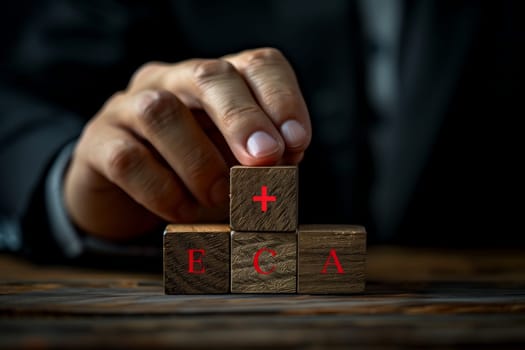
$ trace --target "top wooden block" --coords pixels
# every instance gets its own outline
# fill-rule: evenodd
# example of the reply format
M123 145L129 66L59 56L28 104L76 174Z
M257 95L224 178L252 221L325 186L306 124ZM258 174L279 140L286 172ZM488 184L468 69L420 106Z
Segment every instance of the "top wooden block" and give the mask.
M230 175L230 223L232 230L239 231L277 232L281 231L295 232L297 228L298 202L297 188L298 184L298 168L293 166L252 167L243 166L236 166L231 168Z

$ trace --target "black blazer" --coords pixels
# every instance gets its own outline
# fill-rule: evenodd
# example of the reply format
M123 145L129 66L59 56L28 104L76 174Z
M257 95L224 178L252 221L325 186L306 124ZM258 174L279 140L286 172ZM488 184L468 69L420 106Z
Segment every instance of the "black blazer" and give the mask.
M79 136L83 125L115 91L124 89L132 73L143 63L152 60L174 62L193 57L214 57L249 48L271 46L281 49L295 68L312 116L314 141L301 168L301 222L336 223L360 223L368 226L370 241L453 245L492 242L495 233L505 242L520 240L521 235L515 234L519 206L509 204L509 199L515 197L521 180L517 175L515 165L520 162L523 141L518 133L518 117L524 116L522 96L524 27L523 6L520 1L404 1L399 62L399 101L393 111L395 140L379 184L375 164L370 160L368 135L376 120L367 101L364 85L365 46L356 4L350 1L269 1L250 3L239 1L185 1L148 2L78 1L47 1L28 9L3 57L0 103L0 209L2 217L23 223L26 245L47 232L46 214L42 202L42 180L60 147Z

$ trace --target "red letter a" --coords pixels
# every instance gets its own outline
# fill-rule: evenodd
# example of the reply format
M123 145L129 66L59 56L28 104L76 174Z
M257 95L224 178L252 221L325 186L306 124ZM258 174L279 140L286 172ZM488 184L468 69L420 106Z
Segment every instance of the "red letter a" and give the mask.
M202 274L205 273L205 268L201 257L205 255L205 250L203 249L188 249L188 273L198 274ZM200 264L201 268L201 269L196 271L194 268L196 263ZM196 253L200 253L200 256L197 258L195 257Z
M345 273L340 263L336 253L335 249L331 249L328 257L321 272L322 274L326 274L328 265L335 265L337 269L337 273L339 274L343 274ZM331 257L333 259L333 263L329 262Z

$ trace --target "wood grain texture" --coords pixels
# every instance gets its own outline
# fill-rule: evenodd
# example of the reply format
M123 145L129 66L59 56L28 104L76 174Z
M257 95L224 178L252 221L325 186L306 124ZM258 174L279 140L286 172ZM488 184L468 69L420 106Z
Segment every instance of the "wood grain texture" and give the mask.
M298 184L298 171L297 166L256 167L236 166L231 168L230 177L230 222L232 230L240 231L273 232L295 232L297 228L298 202L297 188ZM259 201L254 201L253 196L261 196L263 186L266 186L268 196L275 196L275 201L266 202L267 209L263 211L263 203Z
M445 349L522 349L525 341L525 261L522 248L471 250L454 250L426 248L370 247L368 251L368 278L366 293L357 295L260 295L232 294L208 296L196 295L164 295L161 273L139 274L132 270L120 271L65 266L34 264L11 255L0 254L0 349L50 348L59 349L94 348L239 349Z
M365 288L366 266L366 230L361 226L327 225L305 225L299 227L298 236L298 293L313 294L342 294L363 292Z
M295 233L270 233L248 232L237 232L233 231L231 241L231 293L296 293L297 242ZM258 257L258 263L260 270L266 273L273 270L273 272L266 274L258 272L255 266L255 255L263 248L270 249L262 251ZM270 250L274 250L275 254L273 257Z
M225 224L205 224L203 225L168 225L164 233L164 286L166 294L212 294L229 292L230 246L230 233L229 226ZM190 264L190 254L193 254L194 263ZM192 248L199 250L191 253Z

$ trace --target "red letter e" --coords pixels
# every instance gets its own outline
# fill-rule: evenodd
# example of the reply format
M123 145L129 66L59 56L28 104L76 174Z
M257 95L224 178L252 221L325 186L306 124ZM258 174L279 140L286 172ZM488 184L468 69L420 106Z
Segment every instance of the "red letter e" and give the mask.
M188 273L198 274L202 274L205 273L205 268L203 264L202 258L205 254L205 250L203 249L188 249ZM195 270L195 265L196 263L200 264L200 270ZM200 257L195 257L196 253L200 253Z

